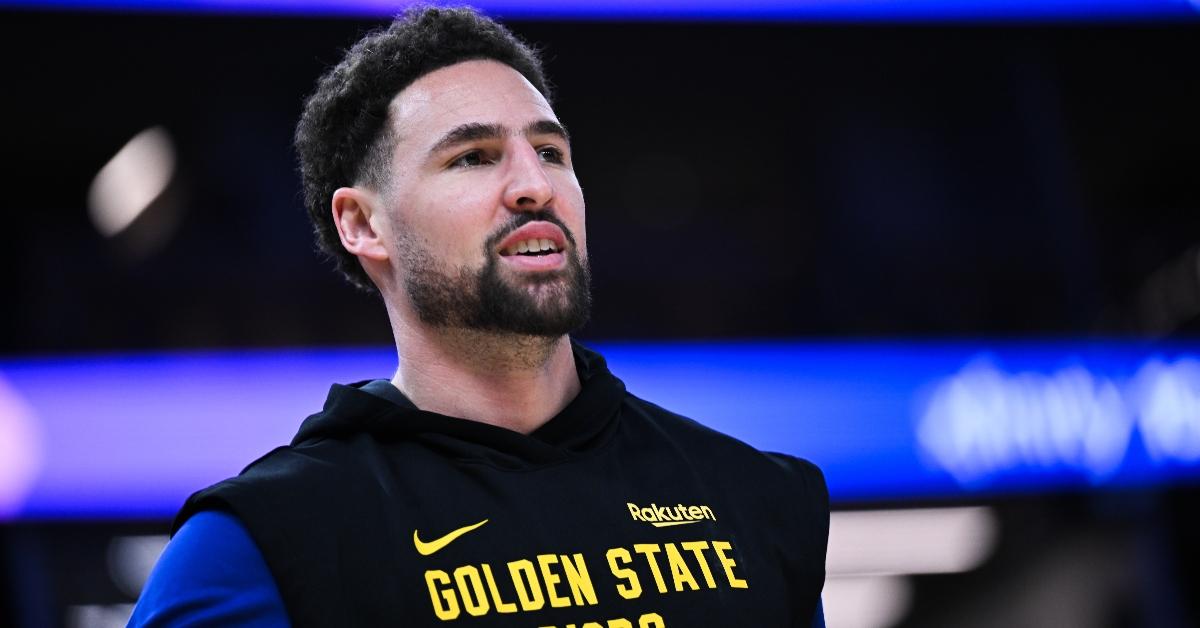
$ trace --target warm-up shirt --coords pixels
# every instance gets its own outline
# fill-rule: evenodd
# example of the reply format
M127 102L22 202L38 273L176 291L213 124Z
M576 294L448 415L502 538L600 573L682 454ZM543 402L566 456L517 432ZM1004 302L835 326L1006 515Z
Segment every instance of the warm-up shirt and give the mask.
M134 625L193 623L220 625L388 625L457 627L660 628L746 626L806 628L821 620L820 601L828 527L828 496L821 473L809 463L787 455L766 454L629 394L596 353L574 346L582 391L563 411L530 435L420 410L385 380L332 388L324 409L306 420L291 445L269 452L236 477L192 495L177 519L175 535L148 584L133 618Z
M147 583L129 623L133 626L157 627L174 626L220 626L232 628L279 628L289 626L285 607L265 561L242 525L230 514L219 511L204 511L194 516L185 523L169 544ZM825 628L822 609L818 607L811 624L812 628Z

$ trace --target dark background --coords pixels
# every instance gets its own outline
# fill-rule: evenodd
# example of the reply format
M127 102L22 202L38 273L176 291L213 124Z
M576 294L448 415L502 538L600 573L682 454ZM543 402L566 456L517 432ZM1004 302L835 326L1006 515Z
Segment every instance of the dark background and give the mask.
M1194 335L1200 312L1200 93L1195 62L1200 56L1197 24L855 26L739 23L509 22L515 31L542 46L558 95L556 110L572 132L577 170L587 198L596 308L583 336L590 339L1127 336L1152 339ZM391 344L382 304L348 286L316 254L299 195L290 137L303 100L319 74L377 20L23 12L0 13L0 51L3 55L3 227L0 231L0 356L181 348ZM1077 550L1072 570L1048 583L1077 582L1101 610L1099 626L1186 626L1195 621L1197 490L1186 487L1025 498L994 503L1008 531L993 561L972 575L920 577L907 626L1014 625L1005 592L1035 583L1050 557ZM53 625L66 605L129 602L103 576L103 542L114 534L165 531L165 522L31 523L0 527L0 624ZM179 172L168 197L180 213L159 241L100 237L86 215L86 191L97 170L133 135L155 124L167 128L179 153ZM1118 586L1086 581L1089 572L1126 574Z
M1200 30L1194 26L850 26L523 22L511 27L544 48L560 114L573 133L577 170L587 195L597 308L584 337L601 339L853 336L1169 334L1192 326L1200 305L1196 268L1200 96L1194 63L1200 56ZM374 22L328 19L8 13L0 26L8 89L3 103L5 206L3 291L14 307L4 308L0 352L10 354L139 348L388 343L391 335L376 299L350 290L316 255L298 193L290 136L305 96L319 73ZM86 190L95 173L133 134L156 123L168 129L179 152L179 175L173 189L182 214L170 238L149 252L98 236L85 214Z

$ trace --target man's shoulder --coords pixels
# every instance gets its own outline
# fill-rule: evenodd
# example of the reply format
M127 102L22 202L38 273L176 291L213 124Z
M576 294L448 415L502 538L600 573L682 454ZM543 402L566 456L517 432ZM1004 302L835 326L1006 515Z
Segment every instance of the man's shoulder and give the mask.
M226 513L212 511L200 513L189 521L168 544L141 593L128 626L209 625L252 627L288 626L288 618L276 584L262 555L249 533L238 519Z
M662 458L685 462L688 473L707 489L714 506L720 504L726 517L744 518L747 525L757 529L787 531L788 538L804 539L806 545L823 556L828 532L829 510L829 494L823 474L813 462L788 454L762 451L738 439L705 426L697 421L631 395L627 400L627 423L659 473L673 475L680 473L675 463L663 463Z
M737 438L709 427L697 420L672 411L631 394L626 393L626 405L638 425L634 429L648 430L675 444L696 460L710 462L726 474L732 473L742 480L749 474L767 480L804 483L806 489L823 495L827 493L823 474L815 464L805 459L789 454L761 450Z
M314 444L306 443L302 445L289 445L277 447L266 453L250 463L237 475L216 484L204 490L243 490L249 487L264 485L269 485L278 489L295 482L305 482L309 477L332 473L337 473L338 467L335 463L342 454L339 447L327 445L323 443Z
M177 530L191 517L201 511L214 510L231 512L244 520L257 511L270 512L281 509L293 509L298 501L325 503L338 500L346 491L345 474L349 471L347 464L353 461L352 452L336 440L277 447L250 463L237 475L218 482L196 492L191 495L175 518L173 531Z

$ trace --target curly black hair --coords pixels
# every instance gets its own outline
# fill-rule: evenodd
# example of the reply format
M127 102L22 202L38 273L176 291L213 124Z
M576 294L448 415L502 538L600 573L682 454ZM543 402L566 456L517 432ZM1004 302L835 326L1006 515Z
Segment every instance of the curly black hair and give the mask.
M370 33L353 45L342 60L318 80L315 92L307 99L295 135L305 205L312 221L319 249L334 260L337 268L351 283L368 291L378 291L355 257L342 246L328 206L336 188L363 184L378 190L385 187L395 138L388 122L389 105L396 94L425 74L466 60L491 59L506 64L522 74L549 102L551 95L538 53L501 25L468 7L447 8L419 7L407 11L386 27Z

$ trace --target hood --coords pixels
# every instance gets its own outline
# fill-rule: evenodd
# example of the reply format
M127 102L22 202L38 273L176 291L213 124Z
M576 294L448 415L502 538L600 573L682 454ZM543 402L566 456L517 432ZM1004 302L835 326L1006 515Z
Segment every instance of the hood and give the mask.
M582 388L579 394L557 415L529 435L481 422L421 410L384 379L332 386L322 411L306 418L291 444L296 447L328 439L348 439L366 434L381 442L415 440L436 446L455 458L487 458L504 466L556 462L593 450L605 442L618 423L620 405L625 395L625 385L609 372L603 357L572 340L572 349Z

